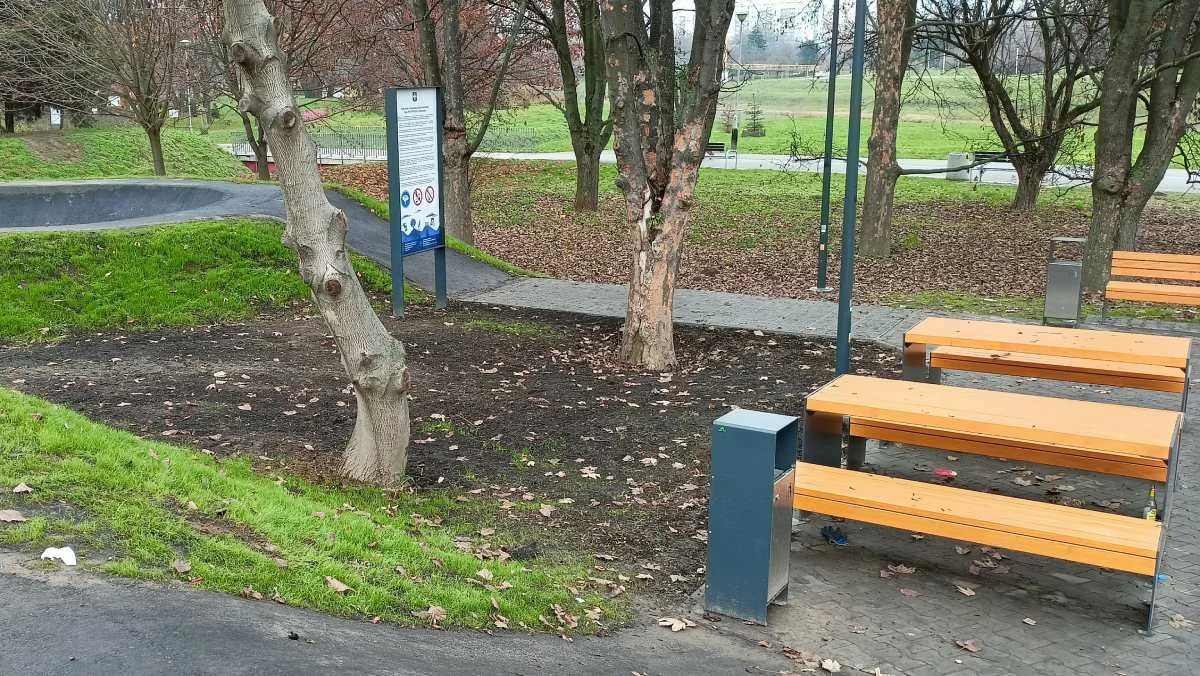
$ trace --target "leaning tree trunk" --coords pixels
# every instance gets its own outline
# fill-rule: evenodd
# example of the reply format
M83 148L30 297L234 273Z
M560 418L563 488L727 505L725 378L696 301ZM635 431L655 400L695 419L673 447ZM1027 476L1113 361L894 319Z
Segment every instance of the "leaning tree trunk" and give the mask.
M889 256L894 206L894 195L899 173L895 158L894 132L890 146L892 150L871 151L865 181L861 231L859 241L859 254L865 257L880 258ZM873 130L871 137L872 141L877 137Z
M673 299L684 237L690 219L687 208L681 206L679 200L667 198L659 212L654 212L641 200L626 201L635 254L630 276L628 302L621 349L622 358L629 363L638 364L647 369L661 371L673 368L677 362L673 339ZM679 192L683 187L674 184L667 190Z
M354 429L344 453L343 474L352 479L382 483L391 483L404 475L410 426L408 403L410 386L403 345L390 335L376 315L351 266L346 243L347 217L326 200L315 159L315 147L296 109L286 69L286 55L279 49L273 19L261 0L224 0L226 23L224 36L236 65L242 70L248 85L239 107L254 114L263 124L274 155L286 206L287 224L283 242L298 254L300 274L312 291L314 301L334 338L344 367L354 387L357 403L357 415Z
M149 143L154 175L159 176L165 176L166 172L162 146L161 132L161 128L152 125L145 128Z

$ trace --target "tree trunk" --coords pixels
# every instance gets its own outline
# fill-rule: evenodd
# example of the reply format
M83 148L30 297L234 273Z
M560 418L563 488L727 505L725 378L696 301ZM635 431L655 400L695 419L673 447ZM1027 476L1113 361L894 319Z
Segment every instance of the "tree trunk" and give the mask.
M273 151L286 206L287 222L283 242L298 254L300 275L312 291L314 301L336 343L345 370L354 388L357 404L355 427L345 451L342 473L352 479L382 483L394 483L405 472L410 423L408 401L410 386L403 345L389 334L376 315L351 266L346 243L348 224L345 213L333 207L325 197L316 161L316 149L295 106L285 65L286 57L278 47L272 18L261 0L224 0L226 19L224 39L230 46L230 53L249 84L240 106L260 119Z
M621 348L622 359L630 363L640 365L646 369L660 371L674 368L676 361L673 339L673 298L681 253L683 237L690 217L686 210L670 209L664 215L643 210L631 215L635 253L630 277L628 303Z
M1123 200L1119 193L1107 191L1093 191L1093 215L1089 228L1083 261L1084 284L1087 289L1093 291L1101 290L1108 278L1112 253L1115 247L1117 232L1120 226Z
M13 102L7 99L3 101L4 106L3 127L3 131L9 134L15 134L15 111Z
M1017 188L1011 206L1012 210L1024 213L1031 213L1035 211L1037 206L1043 179L1050 169L1045 163L1037 162L1023 162L1019 160L1013 162L1014 168L1018 178Z
M600 150L586 145L575 145L574 149L577 169L575 198L574 203L576 212L593 212L597 210L598 206L600 163Z
M159 176L165 176L166 173L162 147L161 132L162 128L151 126L144 129L148 137L154 175Z
M896 156L896 140L901 104L901 91L912 43L911 31L905 28L912 24L916 0L879 0L877 4L879 40L879 49L874 89L875 95L871 132L868 142L868 158L859 252L863 257L885 257L889 255L893 215L894 194L900 168Z
M444 141L443 193L444 218L448 235L468 244L474 244L471 201L470 166L470 156L451 149L458 143L452 144L448 136Z
M245 138L255 157L256 177L260 180L271 181L268 147L265 140L261 123L258 126L258 131L256 135L252 117L249 113L239 111L243 126Z

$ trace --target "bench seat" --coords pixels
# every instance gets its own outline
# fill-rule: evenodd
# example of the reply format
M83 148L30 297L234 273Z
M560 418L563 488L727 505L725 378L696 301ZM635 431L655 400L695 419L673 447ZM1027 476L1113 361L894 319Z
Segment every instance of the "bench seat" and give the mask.
M840 459L842 420L848 418L851 438L874 439L1166 482L1172 451L1176 449L1183 416L1178 412L1119 405L852 375L843 375L811 394L806 400L805 459L833 466L835 453Z
M1040 502L805 463L800 463L796 469L793 501L795 509L1071 561L1148 576L1155 574L1163 524L1143 519Z
M990 350L955 347L938 347L929 351L929 364L931 368L980 372L1014 376L1044 378L1073 382L1135 388L1172 393L1183 393L1186 386L1186 373L1183 368L1071 357L1032 354L1002 350Z
M1189 286L1177 284L1167 284L1114 280L1108 282L1105 289L1105 298L1109 300L1125 300L1156 303L1195 305L1200 305L1200 286Z

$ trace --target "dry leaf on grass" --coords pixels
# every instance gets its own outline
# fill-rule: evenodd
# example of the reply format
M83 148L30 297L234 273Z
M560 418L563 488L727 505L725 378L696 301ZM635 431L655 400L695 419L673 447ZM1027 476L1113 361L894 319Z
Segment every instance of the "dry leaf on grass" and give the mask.
M193 569L190 563L184 560L177 560L172 563L172 567L177 573L182 574L188 573Z
M494 574L488 568L484 568L477 571L476 575L481 579L490 581L494 578Z
M330 576L325 576L325 582L327 587L339 594L343 595L349 592L353 591L353 589L337 579Z
M18 510L0 510L0 522L9 522L7 523L23 522L27 520Z
M32 493L33 489L29 486L22 482L12 489L12 493L16 494L25 493Z
M439 606L431 605L426 610L413 612L413 615L419 618L428 619L434 626L438 626L438 623L446 619L447 613L445 609Z

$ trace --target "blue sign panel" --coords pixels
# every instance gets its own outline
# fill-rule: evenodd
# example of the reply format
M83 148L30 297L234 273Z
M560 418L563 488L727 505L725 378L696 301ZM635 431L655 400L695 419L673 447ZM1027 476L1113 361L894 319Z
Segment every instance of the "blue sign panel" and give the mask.
M445 246L440 194L441 152L437 91L433 88L393 90L393 106L395 118L390 127L395 136L392 155L389 159L390 183L395 188L392 208L398 210L402 240L402 256Z

